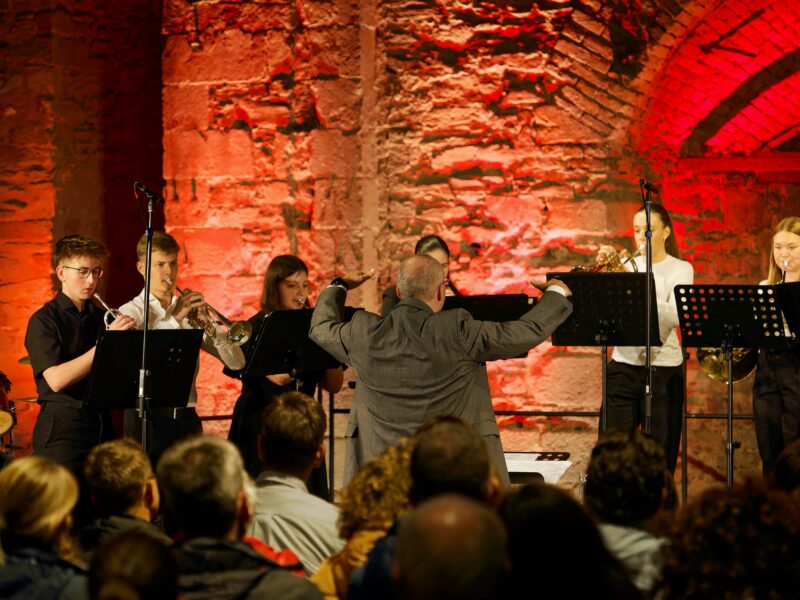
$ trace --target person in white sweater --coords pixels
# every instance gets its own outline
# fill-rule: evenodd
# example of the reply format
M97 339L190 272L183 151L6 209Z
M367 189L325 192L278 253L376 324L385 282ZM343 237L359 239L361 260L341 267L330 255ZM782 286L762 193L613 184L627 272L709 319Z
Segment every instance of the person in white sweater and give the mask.
M678 313L673 291L676 285L689 285L693 283L694 272L691 263L681 259L670 215L663 205L654 203L651 207L652 255L653 270L656 292L655 305L658 315L659 329L662 346L651 346L652 383L651 434L665 448L668 469L674 471L677 460L681 428L681 415L684 398L684 388L681 370L683 354L677 335ZM646 376L644 347L616 347L608 366L606 416L607 428L628 430L645 425L644 397ZM643 207L633 218L634 237L637 249L645 244L646 216ZM626 268L645 272L645 256L637 256L627 263ZM614 249L604 245L599 252L599 260Z

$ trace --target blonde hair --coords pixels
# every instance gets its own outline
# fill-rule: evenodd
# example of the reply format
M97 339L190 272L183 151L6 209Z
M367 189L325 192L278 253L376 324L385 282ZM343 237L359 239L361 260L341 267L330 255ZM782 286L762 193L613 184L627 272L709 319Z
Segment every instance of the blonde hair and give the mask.
M769 271L767 280L769 285L773 285L779 282L782 277L782 271L775 261L773 248L774 238L778 232L786 231L800 236L800 218L796 217L787 217L780 221L775 227L771 241L769 251Z
M161 231L153 231L151 246L153 252L159 251L168 254L178 254L181 248L176 239L168 233ZM146 253L147 241L147 235L143 234L138 241L136 251L138 260L144 262Z
M366 464L358 471L342 494L340 506L341 514L339 521L340 536L344 539L348 539L359 530L367 527L388 529L397 517L410 511L411 505L409 500L410 480L410 461L415 439L406 437L398 445L390 447Z
M58 544L64 521L68 518L79 497L79 488L75 476L64 467L49 459L39 456L32 456L16 460L0 472L0 535L7 551L9 545L32 542L37 545L48 544ZM4 557L0 556L0 562L4 562Z

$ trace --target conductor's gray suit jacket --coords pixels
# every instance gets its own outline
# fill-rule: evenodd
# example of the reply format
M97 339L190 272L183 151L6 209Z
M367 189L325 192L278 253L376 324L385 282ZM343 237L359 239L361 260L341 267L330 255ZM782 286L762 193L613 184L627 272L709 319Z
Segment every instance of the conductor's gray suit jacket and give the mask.
M463 308L434 313L423 301L412 298L401 300L384 318L366 311L357 311L350 322L344 322L345 289L332 285L323 291L314 310L310 331L310 338L340 361L353 367L357 377L356 391L347 431L345 484L351 479L358 467L403 437L412 435L417 427L433 416L451 415L459 417L474 426L484 438L503 481L509 482L483 362L519 356L544 340L572 313L572 303L560 293L546 291L539 302L518 320L502 323L475 320Z

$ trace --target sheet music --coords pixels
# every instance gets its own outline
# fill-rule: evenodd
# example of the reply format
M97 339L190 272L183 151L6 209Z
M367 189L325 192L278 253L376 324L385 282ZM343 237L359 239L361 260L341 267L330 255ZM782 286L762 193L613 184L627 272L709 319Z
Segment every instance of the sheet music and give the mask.
M533 452L528 452L524 453L504 453L507 466L509 473L540 473L544 478L546 483L553 484L557 483L572 463L570 460L541 460L543 453Z

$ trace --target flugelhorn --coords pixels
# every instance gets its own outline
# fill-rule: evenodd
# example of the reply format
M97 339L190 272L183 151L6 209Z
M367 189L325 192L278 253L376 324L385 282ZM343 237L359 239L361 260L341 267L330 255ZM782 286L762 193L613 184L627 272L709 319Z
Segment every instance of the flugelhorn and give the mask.
M123 315L119 310L118 310L109 306L101 297L98 293L94 293L93 296L106 311L104 315L103 320L106 326L106 329L108 329L115 319Z
M247 342L252 334L252 325L247 321L232 321L223 315L209 304L205 303L203 306L207 313L211 313L218 318L222 325L228 328L226 335L227 341L232 345L239 346ZM187 317L194 328L203 328L206 335L212 339L216 339L216 323L207 315L208 319L200 319L197 315L197 309L193 309ZM172 286L181 295L185 295L187 292L176 285L170 279L166 279L167 283Z

